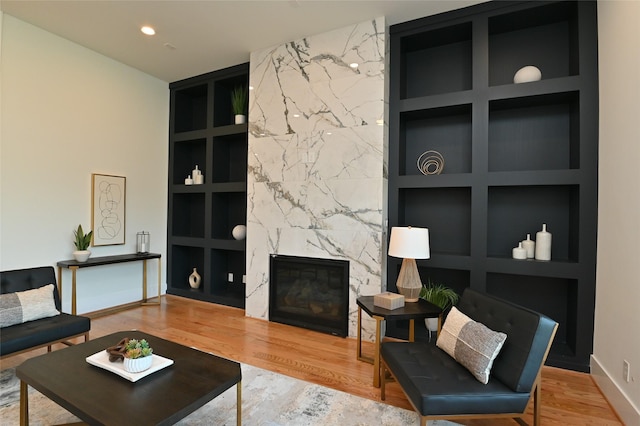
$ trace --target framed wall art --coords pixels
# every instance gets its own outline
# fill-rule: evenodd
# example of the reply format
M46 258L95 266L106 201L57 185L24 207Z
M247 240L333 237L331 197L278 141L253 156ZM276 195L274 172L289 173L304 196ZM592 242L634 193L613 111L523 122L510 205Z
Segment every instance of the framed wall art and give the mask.
M93 246L116 245L125 243L125 208L126 178L122 176L118 176L98 174L92 174L92 214Z

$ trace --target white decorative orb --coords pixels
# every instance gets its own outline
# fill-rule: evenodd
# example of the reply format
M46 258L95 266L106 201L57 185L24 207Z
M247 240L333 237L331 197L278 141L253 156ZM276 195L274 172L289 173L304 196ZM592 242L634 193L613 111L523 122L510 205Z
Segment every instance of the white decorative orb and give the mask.
M246 226L244 225L238 225L233 228L232 232L232 236L237 240L241 240L245 239L246 235Z
M540 70L534 66L525 66L518 70L514 76L513 80L515 84L537 81L541 80L542 75Z

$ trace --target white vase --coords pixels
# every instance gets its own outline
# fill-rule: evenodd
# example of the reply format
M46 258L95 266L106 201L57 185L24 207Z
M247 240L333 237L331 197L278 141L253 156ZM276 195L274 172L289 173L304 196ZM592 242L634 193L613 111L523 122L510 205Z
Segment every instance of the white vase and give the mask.
M438 319L437 317L435 318L425 318L425 325L427 329L431 332L436 332L438 329Z
M88 250L77 250L73 252L73 256L76 261L79 262L86 262L92 253Z
M149 356L138 358L133 359L124 357L124 367L125 371L132 373L138 373L146 370L150 368L152 364L153 358L152 360L153 355L149 355Z
M530 234L527 234L527 239L522 241L522 246L525 248L526 252L526 257L529 259L533 259L535 256L535 243L534 241L530 239Z
M190 287L195 289L199 288L201 281L201 277L198 273L196 268L193 268L193 272L191 273L189 277L189 281Z
M246 121L246 116L242 114L236 114L235 117L235 124L244 124Z
M551 260L551 253L552 237L551 233L547 232L546 224L542 224L542 230L536 233L535 250L535 259L538 260L547 261Z

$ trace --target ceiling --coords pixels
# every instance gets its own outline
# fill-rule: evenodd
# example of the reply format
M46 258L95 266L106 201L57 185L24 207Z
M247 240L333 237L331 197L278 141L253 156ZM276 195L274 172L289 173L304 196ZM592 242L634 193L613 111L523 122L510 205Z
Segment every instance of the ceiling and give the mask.
M388 25L406 21L478 3L485 0L429 0L393 1L335 0L331 1L293 0L226 1L216 0L189 1L185 0L44 0L0 0L0 8L3 12L133 67L167 82L171 82L249 61L250 52L379 17L384 15ZM139 31L142 25L152 25L156 30L156 36L145 36Z

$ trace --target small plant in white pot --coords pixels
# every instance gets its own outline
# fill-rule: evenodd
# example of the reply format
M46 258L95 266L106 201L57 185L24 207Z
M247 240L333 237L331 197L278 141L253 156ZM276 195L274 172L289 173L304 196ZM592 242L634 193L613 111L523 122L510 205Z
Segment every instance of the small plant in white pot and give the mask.
M242 124L246 122L246 112L248 100L248 95L247 86L242 85L234 88L234 89L231 93L231 98L232 110L235 116L235 124Z
M78 228L74 232L74 245L76 249L73 253L75 260L79 262L86 262L89 257L91 253L88 249L91 242L93 231L90 231L86 234L85 234L81 225L78 225Z
M427 284L423 284L419 297L441 308L443 312L450 308L458 302L459 296L454 290L442 284L432 283L430 279ZM425 325L430 332L437 331L438 323L438 318L425 318Z
M136 339L129 339L125 346L124 361L123 366L125 370L132 373L136 373L144 371L151 367L153 350L145 339L138 340Z

